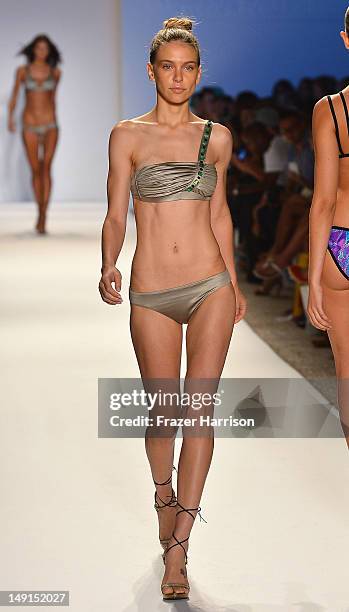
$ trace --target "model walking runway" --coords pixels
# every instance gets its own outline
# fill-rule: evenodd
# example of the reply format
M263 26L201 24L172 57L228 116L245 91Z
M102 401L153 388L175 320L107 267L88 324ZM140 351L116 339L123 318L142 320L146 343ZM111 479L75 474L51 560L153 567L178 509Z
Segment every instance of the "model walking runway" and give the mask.
M98 277L99 229L104 213L103 205L61 204L52 208L50 235L42 237L27 231L35 207L27 204L1 206L2 227L0 280L2 291L2 403L0 432L2 501L0 514L2 527L1 589L69 589L71 612L137 612L141 610L162 610L165 605L157 595L163 568L158 542L149 473L144 458L144 440L97 439L97 377L138 377L137 364L129 337L127 289L135 236L131 217L120 262L125 273L121 307L106 309L95 290ZM349 505L347 448L342 439L218 439L203 501L205 523L197 521L192 532L190 603L183 605L196 612L284 612L300 610L343 612L348 609L349 593L346 564L347 510ZM234 332L234 341L227 357L223 377L279 377L298 376L242 320Z

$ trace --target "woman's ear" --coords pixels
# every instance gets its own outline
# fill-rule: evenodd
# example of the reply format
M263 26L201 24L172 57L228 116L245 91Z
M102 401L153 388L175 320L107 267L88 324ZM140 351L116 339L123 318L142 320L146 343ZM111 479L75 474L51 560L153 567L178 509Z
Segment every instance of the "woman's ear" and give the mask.
M148 75L149 80L155 82L154 74L153 70L153 66L148 61L147 65L147 69Z
M202 73L202 69L201 64L198 69L198 72L196 80L196 85L198 85L201 79Z
M346 32L341 30L340 35L343 40L345 46L349 51L349 38Z

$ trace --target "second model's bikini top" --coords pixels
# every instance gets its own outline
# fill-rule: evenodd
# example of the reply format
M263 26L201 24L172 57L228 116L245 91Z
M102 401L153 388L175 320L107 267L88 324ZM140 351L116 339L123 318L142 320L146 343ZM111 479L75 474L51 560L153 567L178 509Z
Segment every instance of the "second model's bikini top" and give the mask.
M52 69L50 67L50 73L40 84L35 80L30 73L29 67L27 64L26 68L26 72L25 85L26 90L35 91L49 91L54 89L56 82L53 76Z
M160 202L187 199L209 200L214 192L217 181L217 173L215 165L210 163L205 163L205 158L213 122L209 119L205 125L200 144L198 160L194 162L171 161L146 165L136 169L131 181L131 192L135 198L145 202Z
M349 153L344 153L341 145L339 131L339 127L332 100L329 94L327 97L331 111L334 122L336 135L339 151L339 158L349 157ZM347 105L342 91L339 92L341 98L345 114L347 126L348 134L349 136L349 115Z

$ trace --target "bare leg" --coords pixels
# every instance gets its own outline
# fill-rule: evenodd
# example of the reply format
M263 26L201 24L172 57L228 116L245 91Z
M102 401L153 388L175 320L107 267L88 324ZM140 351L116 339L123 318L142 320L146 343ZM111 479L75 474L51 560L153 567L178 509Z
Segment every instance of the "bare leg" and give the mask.
M321 282L323 290L323 306L325 311L332 323L332 329L328 330L328 335L331 345L335 361L337 381L338 401L338 405L342 427L347 444L349 448L349 349L348 345L349 323L349 282L340 272L337 268L330 254L326 251L325 259Z
M43 160L41 169L42 173L43 199L42 198L41 216L39 226L39 232L45 233L46 214L51 191L52 182L51 175L51 168L53 157L55 152L58 139L58 128L51 128L46 133L43 140L44 150Z
M305 208L307 208L305 199L301 196L297 195L292 195L283 204L277 226L275 242L271 250L272 255L279 253L284 249L298 220L303 215Z
M308 211L308 207L306 201L302 196L295 194L286 199L282 206L277 225L274 244L267 254L256 266L256 270L260 273L265 274L264 261L265 257L272 257L276 261L277 255L283 252L290 240L299 221L299 219L303 217L305 211ZM275 270L271 268L270 273L275 275Z
M193 314L188 324L186 337L187 355L187 371L184 392L191 393L201 388L200 379L205 379L204 390L207 391L206 381L211 380L211 393L215 392L217 388L226 357L233 330L236 306L234 289L231 284L220 288L208 296ZM183 434L183 439L179 462L178 475L178 504L187 509L198 508L207 475L211 462L214 444L213 429L208 427L201 437ZM186 576L183 549L176 544L166 555L166 568L163 582L185 583L184 577ZM188 512L181 511L177 516L174 532L179 542L189 537L194 521ZM165 587L164 593L173 593L173 587ZM175 592L182 593L186 591L180 587L174 587ZM169 547L177 543L173 537L169 543ZM188 550L188 541L182 544ZM190 513L196 518L197 511Z
M308 250L309 219L309 212L307 208L298 220L296 227L293 227L293 232L288 243L282 251L273 256L273 261L278 267L282 269L291 264L292 260L297 254L303 250ZM275 274L275 268L271 265L269 265L262 270L260 268L259 270L264 279L272 278Z
M282 269L291 263L293 258L303 249L307 250L309 227L309 212L307 209L303 214L303 216L299 218L297 225L286 247L278 254L274 258L275 263Z
M162 314L147 308L131 304L131 313L130 320L131 336L144 386L151 387L151 379L164 379L166 390L175 393L180 393L180 367L182 347L182 326L176 322ZM153 480L159 483L165 482L172 473L176 430L158 431L158 435L154 435L154 428L147 428L145 438L145 446L148 459L150 464ZM173 532L176 508L169 507L158 510L159 527L161 539L169 539ZM162 500L168 501L172 491L172 482L167 485L156 486L157 496ZM156 413L156 407L152 411L151 417Z
M35 198L38 208L38 221L36 227L37 230L43 201L43 189L41 167L39 156L39 139L37 134L29 130L23 130L22 135L25 148L32 174L32 184Z

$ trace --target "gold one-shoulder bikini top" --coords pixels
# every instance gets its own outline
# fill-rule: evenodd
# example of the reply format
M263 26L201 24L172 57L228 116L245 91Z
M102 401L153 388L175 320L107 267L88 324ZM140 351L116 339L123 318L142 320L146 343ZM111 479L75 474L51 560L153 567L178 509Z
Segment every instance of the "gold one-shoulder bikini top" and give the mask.
M211 163L205 163L205 158L213 122L209 119L205 124L199 148L198 158L197 162L189 162L171 161L146 165L137 169L131 180L131 192L135 198L145 202L159 202L189 199L210 200L217 184L217 173L215 165Z

